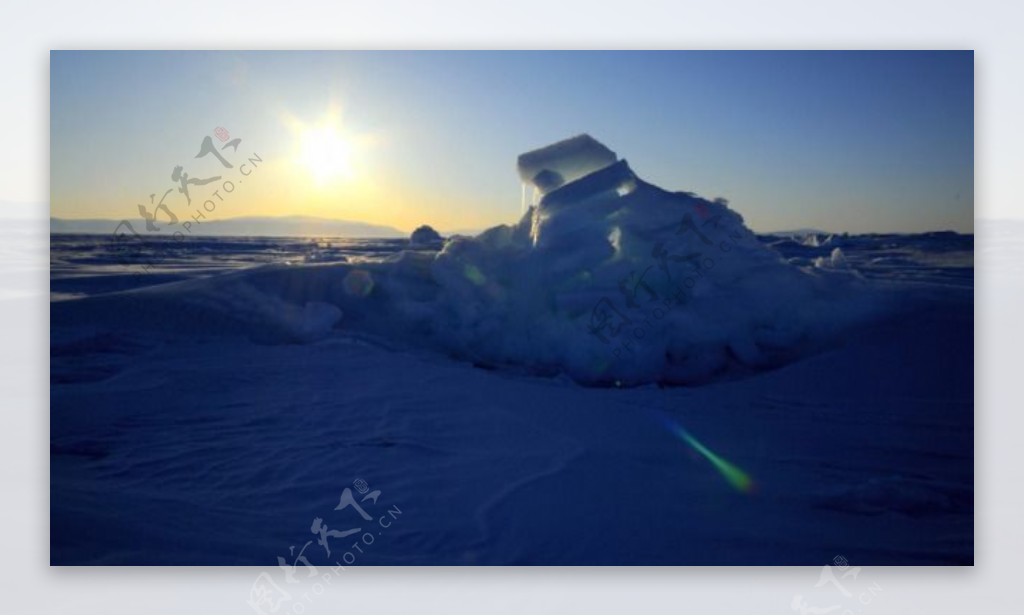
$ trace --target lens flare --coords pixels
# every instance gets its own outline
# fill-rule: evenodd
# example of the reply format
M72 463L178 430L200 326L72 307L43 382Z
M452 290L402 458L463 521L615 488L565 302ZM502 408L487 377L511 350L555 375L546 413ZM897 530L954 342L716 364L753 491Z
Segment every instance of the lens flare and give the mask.
M703 456L719 471L729 484L739 491L749 493L753 490L754 484L750 476L740 469L711 451L680 426L675 433L696 451Z
M482 285L486 283L486 278L480 270L475 266L471 264L466 264L463 269L464 276L478 286Z
M743 493L752 493L755 488L755 484L751 477L738 467L716 454L700 442L680 424L663 413L658 412L659 418L668 430L688 445L695 451L710 462L714 468L718 471L733 488Z
M343 280L343 285L345 292L352 296L363 298L369 296L373 289L374 283L372 275L368 271L356 269L348 273Z

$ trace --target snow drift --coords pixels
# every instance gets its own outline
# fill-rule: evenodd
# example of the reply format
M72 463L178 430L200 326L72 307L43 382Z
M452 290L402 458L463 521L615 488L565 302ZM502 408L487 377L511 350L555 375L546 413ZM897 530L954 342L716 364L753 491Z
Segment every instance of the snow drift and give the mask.
M858 278L832 268L796 268L759 241L723 200L710 201L688 193L669 192L643 181L615 153L585 134L519 157L519 175L539 187L544 197L515 224L496 226L475 237L452 236L439 251L408 250L386 259L327 264L276 265L87 299L94 309L63 310L58 301L53 308L54 319L115 318L119 326L218 334L235 331L265 342L309 342L338 330L378 336L392 343L439 350L481 365L552 375L561 373L588 384L693 383L779 364L821 347L848 325L871 314L872 298Z

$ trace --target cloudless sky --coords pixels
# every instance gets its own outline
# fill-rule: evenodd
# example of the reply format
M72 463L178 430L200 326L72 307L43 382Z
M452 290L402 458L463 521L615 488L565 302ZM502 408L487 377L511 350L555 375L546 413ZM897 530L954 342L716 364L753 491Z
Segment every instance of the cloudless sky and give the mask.
M224 155L238 163L256 152L264 161L209 217L301 214L388 224L407 231L424 222L444 230L480 228L519 219L521 194L514 163L519 153L586 131L628 160L637 175L664 188L726 198L756 231L812 227L838 231L973 231L973 52L52 52L51 57L51 214L68 218L136 218L139 205L175 186L170 171L179 164L195 179L222 172L213 158L194 159L202 139L220 125L242 140L237 152ZM324 177L303 153L304 138L332 120L348 154L345 172ZM183 218L200 206L174 191L165 201ZM205 197L211 187L191 187L192 195Z

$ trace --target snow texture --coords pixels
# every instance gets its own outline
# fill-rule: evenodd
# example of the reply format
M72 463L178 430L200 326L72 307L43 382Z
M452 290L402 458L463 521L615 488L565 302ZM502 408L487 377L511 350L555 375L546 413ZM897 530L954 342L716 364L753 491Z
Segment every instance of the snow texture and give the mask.
M366 506L376 519L395 506L404 512L355 563L412 565L791 564L823 566L840 553L856 565L973 563L973 237L954 234L755 236L728 203L661 189L639 179L625 160L610 160L586 139L536 157L542 166L587 173L550 191L517 222L432 247L406 240L196 238L185 243L152 239L126 244L95 236L51 237L51 561L55 564L194 564L261 565L280 576L278 560L312 539L310 521L319 516L333 527L353 520L334 509L344 488L361 478L384 495ZM748 473L757 489L739 492L669 427L674 422L722 459ZM306 554L317 567L336 562L313 545Z

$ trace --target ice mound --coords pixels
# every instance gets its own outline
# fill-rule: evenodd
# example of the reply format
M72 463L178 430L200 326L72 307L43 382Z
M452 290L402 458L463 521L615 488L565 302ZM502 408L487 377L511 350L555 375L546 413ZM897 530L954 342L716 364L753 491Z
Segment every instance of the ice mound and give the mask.
M870 310L870 303L851 294L850 281L831 277L828 272L798 270L760 242L724 200L710 201L685 193L668 192L641 180L623 159L608 163L611 151L585 135L519 157L521 177L545 176L549 171L565 179L590 168L594 170L564 184L540 180L544 196L517 224L495 227L474 238L456 237L448 241L431 266L433 277L441 286L442 318L436 321L438 338L452 351L484 364L522 366L544 372L565 372L582 382L626 384L649 382L685 383L705 381L724 372L773 366L813 348Z
M410 236L410 245L416 247L439 247L443 244L444 238L434 229L428 225L422 225L414 230Z
M848 268L849 264L841 248L837 247L831 251L828 257L817 257L814 262L815 267L822 268L826 268L839 269Z
M245 332L260 342L305 342L338 330L370 334L398 344L435 349L480 365L549 375L564 374L585 384L697 383L774 366L821 348L848 326L872 312L871 296L856 278L828 268L797 268L759 240L724 200L709 201L689 193L665 191L640 179L626 162L591 137L584 135L520 156L518 172L544 194L515 224L496 226L475 237L452 236L437 252L416 247L382 260L266 266L217 277L168 284L128 293L137 322L158 324L164 331ZM118 315L118 326L127 326L125 309L110 305L112 299L96 298L93 314ZM53 319L71 318L57 305ZM414 239L437 239L419 229Z

